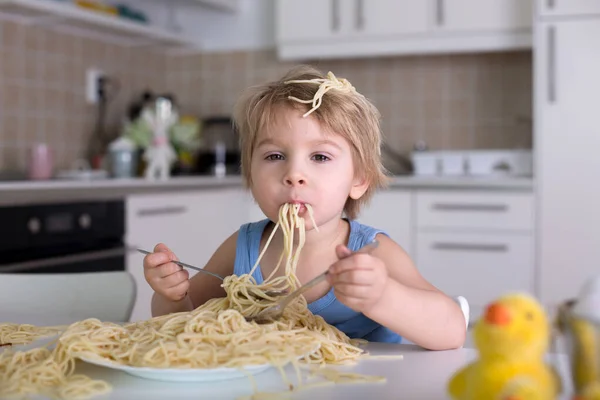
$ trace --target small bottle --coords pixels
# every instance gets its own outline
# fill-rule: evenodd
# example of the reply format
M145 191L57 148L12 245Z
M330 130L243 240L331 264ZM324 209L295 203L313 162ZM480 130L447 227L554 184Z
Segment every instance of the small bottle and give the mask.
M28 170L29 179L34 180L46 180L51 178L53 173L53 159L51 151L48 145L44 143L40 143L38 144L34 144L30 150Z

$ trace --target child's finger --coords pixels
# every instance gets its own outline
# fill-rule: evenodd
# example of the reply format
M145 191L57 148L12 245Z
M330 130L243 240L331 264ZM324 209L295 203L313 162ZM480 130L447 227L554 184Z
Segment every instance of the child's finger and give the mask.
M352 255L338 261L331 266L329 271L333 274L339 274L345 271L357 269L369 270L373 268L369 265L370 255L362 253L353 253Z
M168 277L181 271L185 271L183 268L176 264L171 262L169 262L169 263L161 265L157 270L158 270L158 274L160 278L164 279Z
M165 293L169 298L177 300L182 300L185 296L187 293L189 289L189 280L184 280L177 285L166 290Z
M334 287L334 292L338 297L342 297L346 299L357 299L364 300L373 297L371 289L367 286L360 286L348 284L339 284Z
M189 274L187 270L182 269L164 278L162 278L162 282L161 284L165 288L169 289L175 287L180 284L180 283L189 279Z
M157 253L167 253L171 261L179 261L177 257L173 251L163 243L158 243L154 248L154 252Z
M145 256L143 264L145 269L150 269L158 267L162 265L170 262L171 260L168 254L163 252L156 252Z
M154 247L153 252L170 252L170 249L163 243L159 243Z
M370 286L372 279L372 273L370 270L358 269L354 269L348 270L333 275L332 282L334 285L341 284L349 284L361 286Z

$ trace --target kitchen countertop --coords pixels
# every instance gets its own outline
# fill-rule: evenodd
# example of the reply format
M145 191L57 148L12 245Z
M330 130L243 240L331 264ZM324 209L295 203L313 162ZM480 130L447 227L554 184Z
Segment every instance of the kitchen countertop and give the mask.
M109 179L85 181L67 180L33 181L10 181L0 182L0 205L7 205L59 201L67 199L74 200L122 198L131 194L136 194L223 188L240 188L244 186L241 176L229 176L222 178L207 176L194 176L192 177L173 177L164 181L150 181L143 179ZM390 188L395 189L410 188L433 189L473 189L509 191L533 191L533 178L529 177L518 178L500 177L430 177L405 175L393 177L390 183Z

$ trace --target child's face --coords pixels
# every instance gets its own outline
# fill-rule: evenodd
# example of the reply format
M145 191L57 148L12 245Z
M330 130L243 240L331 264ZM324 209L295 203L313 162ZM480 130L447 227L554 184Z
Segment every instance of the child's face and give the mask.
M355 176L353 161L350 145L343 137L323 130L317 120L310 116L303 118L300 111L281 107L272 123L265 131L259 133L251 162L252 194L267 217L274 221L278 221L278 211L281 205L288 202L295 203L308 204L312 206L316 223L321 226L330 221L339 219L348 196L356 199L363 195L368 186ZM310 218L305 218L307 229L312 229ZM306 208L301 206L300 215L306 217Z

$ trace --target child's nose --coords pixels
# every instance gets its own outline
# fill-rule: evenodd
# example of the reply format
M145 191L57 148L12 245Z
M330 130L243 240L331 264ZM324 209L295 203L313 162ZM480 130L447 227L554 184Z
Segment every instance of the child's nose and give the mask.
M301 173L292 171L285 175L285 184L288 186L301 186L306 184L306 180L305 178Z

